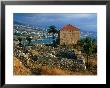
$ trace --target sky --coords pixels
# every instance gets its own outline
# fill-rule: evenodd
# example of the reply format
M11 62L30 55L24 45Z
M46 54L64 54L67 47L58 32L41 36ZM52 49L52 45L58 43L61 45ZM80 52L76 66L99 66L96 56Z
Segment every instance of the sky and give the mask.
M59 29L63 28L64 25L70 24L77 27L82 30L89 31L97 32L97 14L95 13L14 13L13 16L13 20L24 24L27 24L42 28L47 28L51 25L55 25L57 29Z

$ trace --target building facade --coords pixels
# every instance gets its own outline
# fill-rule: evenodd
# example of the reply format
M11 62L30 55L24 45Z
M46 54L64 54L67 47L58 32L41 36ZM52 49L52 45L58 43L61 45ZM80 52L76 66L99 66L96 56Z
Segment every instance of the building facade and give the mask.
M77 41L80 40L80 29L76 27L69 24L67 25L65 25L60 31L60 45L70 45L77 44Z

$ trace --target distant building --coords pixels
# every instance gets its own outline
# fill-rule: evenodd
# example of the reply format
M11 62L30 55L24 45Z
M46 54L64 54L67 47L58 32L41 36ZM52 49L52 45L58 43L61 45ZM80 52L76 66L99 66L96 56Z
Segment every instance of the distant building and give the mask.
M67 25L65 25L60 31L60 45L68 45L77 44L77 41L80 40L80 29L76 27L69 24Z

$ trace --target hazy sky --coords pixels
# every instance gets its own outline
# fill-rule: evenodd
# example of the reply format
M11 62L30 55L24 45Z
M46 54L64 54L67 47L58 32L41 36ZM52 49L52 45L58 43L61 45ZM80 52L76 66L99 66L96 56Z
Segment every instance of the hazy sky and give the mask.
M82 30L93 31L97 31L97 14L93 13L88 13L84 14L80 13L14 13L14 21L20 22L23 23L32 25L43 28L48 28L48 26L53 25L54 25L58 28L56 29L61 29L64 25L69 24L71 24L81 29Z

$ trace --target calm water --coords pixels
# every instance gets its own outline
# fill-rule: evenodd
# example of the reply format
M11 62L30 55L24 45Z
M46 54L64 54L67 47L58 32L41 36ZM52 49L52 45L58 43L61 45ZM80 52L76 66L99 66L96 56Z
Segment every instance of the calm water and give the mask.
M41 39L43 40L39 39L41 40L36 40L32 41L32 44L52 44L53 43L53 39Z
M32 39L31 44L52 44L54 39L55 40L57 39L48 38L46 39L33 40ZM22 44L27 45L28 43L28 41L22 41Z

